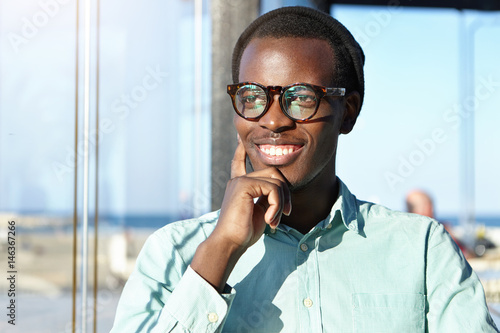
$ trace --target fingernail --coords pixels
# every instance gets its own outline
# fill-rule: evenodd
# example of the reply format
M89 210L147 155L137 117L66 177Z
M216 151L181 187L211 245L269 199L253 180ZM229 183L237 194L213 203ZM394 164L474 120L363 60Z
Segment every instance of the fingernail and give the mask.
M287 216L290 216L292 211L292 207L291 202L288 207L290 208L285 212L284 210L283 213L284 214Z
M276 229L280 222L280 217L278 213L273 220L272 220L270 224L271 228Z

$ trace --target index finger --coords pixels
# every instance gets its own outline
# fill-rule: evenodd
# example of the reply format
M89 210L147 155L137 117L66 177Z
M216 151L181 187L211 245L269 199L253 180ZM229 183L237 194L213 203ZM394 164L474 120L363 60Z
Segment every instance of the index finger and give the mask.
M231 179L242 176L246 175L246 152L242 142L240 138L238 136L238 145L235 151L235 153L233 159L231 163Z

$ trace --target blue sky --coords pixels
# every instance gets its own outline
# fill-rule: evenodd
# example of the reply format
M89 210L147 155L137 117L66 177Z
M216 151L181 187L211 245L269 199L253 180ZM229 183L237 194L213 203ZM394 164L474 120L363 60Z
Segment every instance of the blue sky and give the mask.
M353 132L340 138L337 162L339 176L359 198L378 202L395 209L404 209L404 196L410 189L421 188L430 192L436 200L438 216L457 215L461 209L460 192L460 128L458 122L466 118L457 111L472 98L478 98L475 120L476 139L475 144L476 188L475 201L478 215L500 215L500 177L497 170L500 163L500 131L496 130L500 122L500 67L496 58L500 52L500 23L498 14L436 9L432 10L377 7L337 6L332 13L357 37L365 52L366 93L364 106ZM138 3L111 0L102 4L100 118L110 120L100 143L100 198L102 211L120 214L165 214L195 207L208 207L210 188L209 180L210 30L208 17L204 16L203 110L200 140L195 142L192 99L167 100L167 96L179 95L193 86L193 12L191 3L183 1ZM62 1L45 23L40 2L32 0L16 3L0 0L0 211L72 212L73 167L66 162L71 161L74 130L74 3ZM468 97L460 93L460 25L475 22L489 25L478 29L475 35L475 83L478 90ZM12 44L13 33L23 37L23 24L40 18L38 30L16 48ZM152 71L162 73L152 89L144 90L144 83ZM137 99L127 107L121 96L135 95ZM202 178L198 188L194 187L195 172ZM58 173L54 163L64 166Z

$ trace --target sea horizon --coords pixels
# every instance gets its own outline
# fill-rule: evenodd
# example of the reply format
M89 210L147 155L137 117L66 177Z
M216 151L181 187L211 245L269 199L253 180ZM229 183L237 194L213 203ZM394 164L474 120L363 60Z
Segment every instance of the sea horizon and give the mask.
M100 214L98 217L98 225L100 229L158 229L173 222L194 218L194 216L187 214L109 214ZM41 212L21 212L19 213L8 213L10 214L0 213L17 220L17 227L21 230L25 229L29 230L34 229L38 231L57 229L61 231L71 231L73 226L72 215L64 214L45 214ZM500 215L476 215L475 220L476 226L495 227L500 227ZM442 215L435 218L441 222L450 224L452 226L461 226L459 215ZM89 228L93 228L95 217L91 215L88 219L89 223Z

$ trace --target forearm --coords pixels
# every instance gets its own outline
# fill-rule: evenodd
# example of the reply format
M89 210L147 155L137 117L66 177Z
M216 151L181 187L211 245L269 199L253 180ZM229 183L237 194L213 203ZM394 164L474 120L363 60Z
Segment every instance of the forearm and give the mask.
M140 332L144 331L153 332L190 332L194 333L203 332L221 332L235 294L233 289L229 294L221 295L189 267L172 292L154 288L154 281L145 281L143 276L129 281L122 296L112 332ZM143 301L148 298L148 302Z
M121 297L117 312L115 323L112 332L134 332L138 331L165 332L219 332L222 328L230 308L231 303L235 295L233 290L225 294L220 294L201 277L188 266L189 262L188 258L194 255L196 247L192 250L191 254L184 252L185 256L181 256L170 241L169 237L178 233L174 230L161 230L162 237L157 233L148 239L137 261L137 266L127 282ZM191 235L195 243L197 239L205 237L201 228L196 228L197 233L193 234L191 229L187 233Z
M211 285L220 293L223 291L230 274L239 259L246 249L245 248L241 248L224 240L214 232L210 237L199 245L190 265L193 270L197 273Z

